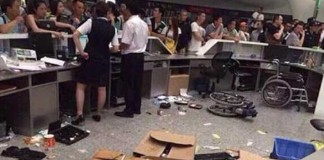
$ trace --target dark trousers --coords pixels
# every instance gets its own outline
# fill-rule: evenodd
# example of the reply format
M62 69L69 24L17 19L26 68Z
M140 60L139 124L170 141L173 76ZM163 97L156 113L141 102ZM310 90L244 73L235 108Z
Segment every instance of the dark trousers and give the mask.
M140 112L141 108L141 97L142 83L144 67L144 54L142 53L131 53L126 55L122 55L122 73L123 85L125 96L126 107L124 111L132 114L136 112Z

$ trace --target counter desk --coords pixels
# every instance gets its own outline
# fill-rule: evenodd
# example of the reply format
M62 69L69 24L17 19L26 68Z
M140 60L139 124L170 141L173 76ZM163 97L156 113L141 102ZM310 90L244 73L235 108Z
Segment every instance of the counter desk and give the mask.
M255 79L255 83L254 90L258 91L261 89L266 77L274 73L275 68L268 59L264 59L264 53L268 46L266 43L244 42L234 43L234 41L220 40L213 40L209 42L196 53L199 55L170 55L169 51L158 38L150 37L147 47L147 51L152 56L145 56L143 84L143 96L149 98L167 93L169 77L173 74L189 74L189 90L194 88L194 82L196 78L201 77L199 65L211 66L211 61L215 53L222 51L234 51L233 58L239 60L241 64L240 69L252 72ZM0 72L0 84L6 84L16 86L15 90L10 91L0 94L0 101L1 107L6 107L9 115L8 121L17 133L30 136L47 127L49 123L59 118L59 93L65 90L59 90L61 83L74 81L74 74L77 66L66 66L62 67L51 67L41 71L31 72L12 73L4 72ZM324 71L322 67L323 60L321 56L324 52L321 50L305 48L290 47L289 50L293 51L298 50L298 53L307 54L317 57L315 65L311 68L304 65L296 64L288 64L281 68L286 71L300 72L304 77L306 87L311 101L317 101L316 105L315 114L324 116L324 99L318 97L324 97L324 81L323 77ZM112 56L109 77L106 108L112 104L113 97L117 94L115 91L119 91L119 97L121 90L116 83L120 76L120 57ZM220 82L218 86L220 90L230 89L233 76L229 74ZM0 36L5 40L18 38L13 35ZM68 96L74 99L74 94ZM27 38L19 35L21 39Z

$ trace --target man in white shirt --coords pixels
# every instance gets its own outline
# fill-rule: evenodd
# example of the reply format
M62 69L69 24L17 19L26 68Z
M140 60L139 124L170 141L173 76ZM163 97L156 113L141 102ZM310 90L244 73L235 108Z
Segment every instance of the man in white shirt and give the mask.
M120 10L126 21L123 27L123 31L120 48L122 52L122 73L123 85L125 93L125 97L126 107L122 112L116 112L115 115L122 117L130 118L134 117L134 114L141 114L141 94L142 82L144 67L144 54L148 40L149 30L147 25L138 15L138 8L137 3L131 0L125 0L121 3Z
M246 31L248 31L248 27L246 22L241 22L239 26L239 34L238 32L241 41L249 41L250 39L250 34Z
M253 20L252 21L252 25L251 25L253 29L257 28L257 22L264 21L263 7L261 6L256 10L258 11L255 11L252 15Z
M201 26L204 22L206 18L206 14L204 13L199 13L197 16L196 21L194 21L191 25L192 33L192 37L190 42L189 43L189 49L188 47L189 52L197 52L202 45L203 45L204 41L205 29L202 27Z

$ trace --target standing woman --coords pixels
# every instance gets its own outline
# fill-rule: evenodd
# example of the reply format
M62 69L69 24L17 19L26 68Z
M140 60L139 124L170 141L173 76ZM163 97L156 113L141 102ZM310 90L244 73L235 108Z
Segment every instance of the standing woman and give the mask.
M96 121L99 122L101 119L100 113L105 103L106 97L106 87L108 80L109 60L109 54L118 50L118 40L117 33L114 27L109 22L107 18L111 11L111 7L104 2L100 1L96 5L96 18L89 19L76 30L73 35L73 39L77 48L84 60L79 69L77 75L76 97L77 113L77 118L71 123L74 125L78 125L84 122L83 109L84 102L85 96L85 92L87 85L98 86L98 94L97 113L91 117ZM83 49L79 40L79 36L87 34L89 40L84 50ZM109 44L112 43L113 48L109 50Z
M161 33L164 37L164 41L169 50L173 53L177 52L176 51L176 47L178 43L178 39L180 34L181 34L181 30L178 26L178 19L177 17L173 17L169 19L169 26L165 27L162 31Z
M49 19L55 21L56 26L62 28L68 28L73 32L75 31L75 27L70 24L66 23L62 23L63 19L63 13L65 9L63 2L60 0L54 0L50 1L50 7L51 15ZM68 22L67 18L64 19L66 19L65 22Z

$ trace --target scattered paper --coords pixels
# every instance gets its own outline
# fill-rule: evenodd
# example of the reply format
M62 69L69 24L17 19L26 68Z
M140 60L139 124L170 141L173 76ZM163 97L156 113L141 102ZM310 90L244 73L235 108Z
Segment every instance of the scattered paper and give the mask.
M198 145L196 145L195 152L196 153L202 148Z
M212 123L205 123L204 126L208 126L212 125Z
M248 140L247 145L248 147L253 145L253 141L252 140Z
M7 147L8 147L8 144L4 143L2 144L0 144L0 148Z
M187 94L187 89L185 88L181 88L180 91L180 96L187 98L192 98L192 96Z
M186 112L178 112L178 114L183 116L186 115Z
M65 63L66 62L55 58L44 57L40 59L42 60L40 61L44 62L49 63L54 65L63 66Z
M201 148L212 150L220 150L220 147L214 146L204 146Z
M77 150L81 153L87 153L89 152L85 149L79 149Z
M217 134L212 134L213 137L217 139L220 139L220 136Z
M257 132L262 135L268 134L267 133L267 132L259 130Z

